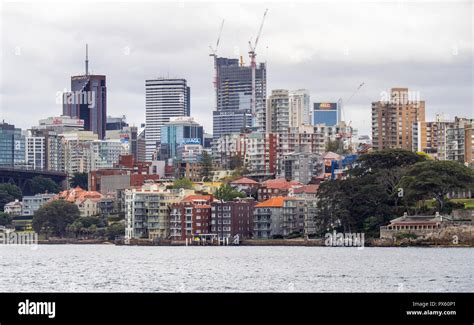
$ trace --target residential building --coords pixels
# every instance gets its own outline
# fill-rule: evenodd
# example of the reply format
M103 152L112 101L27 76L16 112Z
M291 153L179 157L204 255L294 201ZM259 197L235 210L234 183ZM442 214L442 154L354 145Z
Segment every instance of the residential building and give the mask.
M64 169L69 175L73 175L75 173L89 172L91 169L91 146L92 142L98 139L98 136L91 131L75 131L77 132L72 132L61 134L62 142L64 150Z
M245 192L247 196L251 196L256 194L260 185L261 184L252 179L246 177L242 177L229 183L233 188L241 192Z
M474 142L473 131L474 119L455 117L454 123L447 128L446 133L446 159L471 164L474 162L474 158L473 154L474 150Z
M233 201L226 201L216 200L211 203L211 233L216 234L221 238L239 236L240 239L247 239L251 238L253 230L253 209L256 202L252 199L236 199Z
M179 202L171 204L170 223L170 238L173 240L185 240L188 238L192 238L194 235L207 234L211 233L211 203L214 198L210 195L189 195Z
M303 184L308 184L314 179L319 176L323 173L323 161L321 155L305 152L294 152L284 155L281 159L281 163L280 176L285 178L287 181L294 180Z
M291 234L304 234L304 227L306 210L305 205L305 200L293 197L276 196L255 205L254 212L254 238L261 239L283 238Z
M408 150L412 150L413 143L412 128L413 124L417 122L425 122L425 102L420 100L418 95L414 95L406 88L391 88L390 98L372 103L372 141L374 150L382 150L388 148L400 148Z
M154 240L155 238L166 239L170 236L170 214L172 205L179 202L187 195L193 193L193 191L181 189L182 190L168 190L165 186L161 186L157 184L147 184L138 189L133 189L125 190L125 205L126 227L126 238L146 238Z
M50 193L43 193L41 194L37 194L33 196L23 196L22 203L23 204L22 209L22 215L27 216L33 216L36 211L41 207L48 202L54 197L56 196L56 194Z
M119 161L120 155L124 154L128 154L127 148L124 148L120 140L93 140L90 145L90 171L114 167Z
M4 207L4 213L11 215L15 215L18 216L22 214L22 201L21 203L18 199L14 199L16 200L5 204Z
M289 190L293 187L298 187L302 185L300 182L293 180L288 181L282 178L276 179L270 179L265 181L260 184L260 188L258 190L258 201L264 201L274 197L284 196L288 196Z
M311 119L310 100L309 90L305 89L297 89L289 92L289 115L290 127L298 127L302 125L312 125Z
M28 136L25 140L25 163L28 167L33 169L44 170L47 166L46 162L47 158L46 147L46 137L36 137Z
M146 143L146 160L151 161L153 157L157 152L158 146L161 140L161 129L164 124L169 122L172 117L186 116L190 116L190 90L185 79L174 79L159 78L155 79L146 80L146 131L145 135Z
M290 91L283 89L278 89L276 90L272 90L272 92L268 99L267 106L267 126L266 128L268 132L279 133L286 132L291 125L290 120L289 92Z

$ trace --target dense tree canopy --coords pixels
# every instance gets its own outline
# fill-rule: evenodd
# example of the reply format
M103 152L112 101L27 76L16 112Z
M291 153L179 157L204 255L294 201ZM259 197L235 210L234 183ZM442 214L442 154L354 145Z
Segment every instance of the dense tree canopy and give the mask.
M409 151L398 149L390 149L359 156L354 168L349 173L348 177L344 180L328 181L322 183L318 191L318 205L320 209L320 227L323 231L329 229L336 229L347 232L363 231L371 235L375 234L379 226L403 213L403 209L399 204L403 198L400 194L400 182L410 166L425 161L425 157Z
M58 193L60 190L60 185L55 182L51 179L46 177L40 176L34 176L30 181L30 187L32 195L43 193Z
M220 186L216 191L214 195L219 200L227 201L231 201L236 198L241 198L245 197L245 194L231 187L229 184L225 183Z
M83 189L88 189L88 174L86 173L74 173L70 180L70 186L73 188L78 187L78 186Z
M203 151L200 162L201 164L201 172L200 176L203 181L209 181L212 173L213 167L212 162L212 158L208 153L207 151Z
M15 199L21 200L22 198L22 193L21 189L17 186L13 184L7 183L4 183L0 184L0 210L3 211L5 204L9 203L10 202L15 201Z
M191 180L187 178L179 178L181 179L176 179L173 184L173 188L178 189L182 189L180 188L187 189L191 189L193 188L193 184Z
M401 188L403 188L409 202L424 199L435 198L438 204L439 211L443 211L446 203L448 193L459 190L474 189L474 171L458 162L452 161L442 161L428 160L416 164L409 168L406 175L403 178L400 183Z
M66 227L80 217L80 213L78 208L75 204L62 200L56 200L42 206L42 207L35 212L32 224L34 230L38 233L47 235L62 236L66 233Z

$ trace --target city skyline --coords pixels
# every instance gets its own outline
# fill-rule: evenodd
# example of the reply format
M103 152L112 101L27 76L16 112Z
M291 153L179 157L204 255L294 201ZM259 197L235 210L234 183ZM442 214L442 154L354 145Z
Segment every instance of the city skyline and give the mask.
M60 9L52 4L2 4L2 75L1 119L25 129L37 124L39 119L62 114L61 103L57 103L57 93L68 89L70 76L83 73L84 65L84 44L89 43L90 72L108 76L108 115L117 116L126 115L128 123L137 126L145 121L145 80L158 77L185 78L191 88L191 115L210 133L212 129L212 112L215 107L213 62L207 45L215 43L221 19L226 19L218 55L222 57L237 58L242 54L245 65L249 64L247 41L255 37L263 10L270 8L257 52L257 62L266 62L268 66L267 96L274 89L309 89L312 102L331 102L349 98L362 81L366 84L345 108L344 115L361 134L370 134L371 103L380 100L381 93L393 87L406 87L419 92L426 103L426 121L433 120L437 113L444 113L448 119L457 116L472 116L472 4L468 2L435 3L428 7L419 3L410 4L402 2L373 4L364 2L355 4L318 2L313 4L303 2L293 4L273 3L253 5L249 3L210 5L184 2L140 3L131 8L125 4L113 5L103 2L86 9L75 6ZM169 17L174 16L183 22L177 27ZM77 30L75 23L79 18L85 27ZM128 26L116 37L124 20Z

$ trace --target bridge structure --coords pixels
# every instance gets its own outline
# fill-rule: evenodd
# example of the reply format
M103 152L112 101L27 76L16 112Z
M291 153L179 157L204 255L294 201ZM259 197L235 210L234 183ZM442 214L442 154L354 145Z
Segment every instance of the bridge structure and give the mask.
M0 183L9 183L17 185L22 191L24 195L29 195L31 190L29 186L31 179L37 176L42 176L51 179L59 185L64 189L67 187L67 174L63 172L51 171L47 170L31 169L8 167L0 166Z

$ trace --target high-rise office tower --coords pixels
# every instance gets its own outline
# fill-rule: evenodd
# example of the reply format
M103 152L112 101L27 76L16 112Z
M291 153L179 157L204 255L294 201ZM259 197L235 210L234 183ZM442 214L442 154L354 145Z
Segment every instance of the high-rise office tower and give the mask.
M10 167L23 165L25 161L25 139L20 128L17 128L13 125L8 124L3 121L0 124L0 166L5 166Z
M412 150L413 140L413 124L417 122L425 122L425 102L420 100L417 92L409 92L407 88L392 88L389 97L384 100L372 103L372 128L373 150L381 150L387 148L400 148L408 150Z
M190 116L190 90L185 79L173 79L157 78L159 79L146 80L146 124L145 128L146 150L146 160L151 162L153 155L157 153L157 149L160 142L161 127L173 117L186 116Z
M84 130L93 132L98 135L99 139L104 139L106 128L107 106L106 75L93 75L89 74L88 63L88 51L86 46L85 75L71 76L71 91L63 94L63 114L74 118L78 118L84 121Z
M266 66L263 62L256 68L256 115L252 116L251 108L252 88L252 71L250 66L244 66L240 64L238 59L220 58L216 58L215 64L216 70L216 78L215 82L216 92L216 109L213 113L213 138L219 138L222 134L238 133L253 126L257 131L264 132L266 125Z

